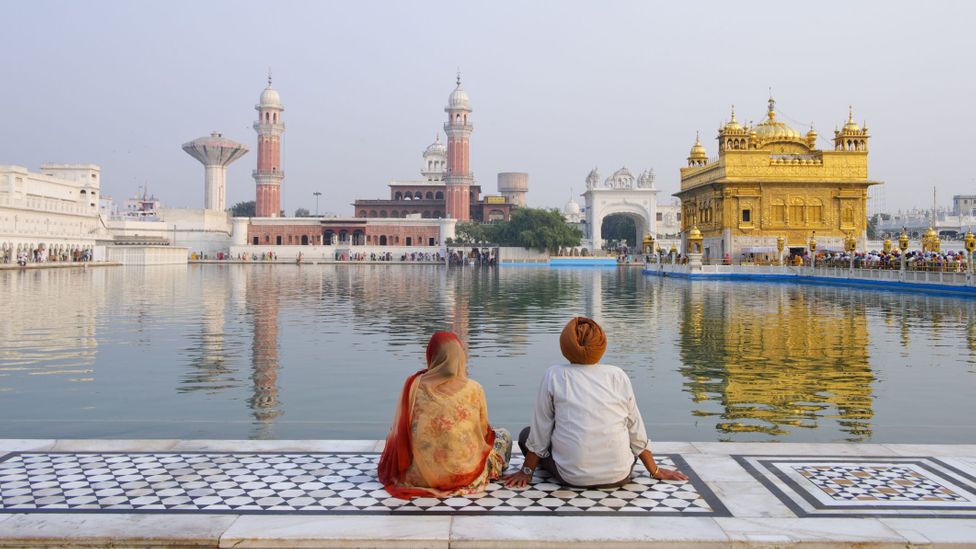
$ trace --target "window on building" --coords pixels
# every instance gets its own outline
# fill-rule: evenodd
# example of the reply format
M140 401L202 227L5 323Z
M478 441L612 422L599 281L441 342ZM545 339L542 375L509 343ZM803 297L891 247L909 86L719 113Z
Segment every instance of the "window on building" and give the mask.
M277 245L281 245L282 243L282 237L283 236L280 235L276 236L276 243Z
M412 244L412 237L406 237L405 239L405 243L407 246L411 246Z
M743 223L750 223L751 221L751 209L743 209L741 213L741 219Z
M679 222L681 221L681 214L679 211L676 215L676 221Z
M428 245L430 246L434 246L435 244L435 239L432 237L431 236L428 240Z
M657 212L656 215L656 221L661 222L663 221L663 213L659 212Z
M774 203L772 206L772 222L782 224L786 223L786 208L785 204L781 203Z
M258 245L259 243L259 238L258 236L254 236L252 239L253 246L254 245Z

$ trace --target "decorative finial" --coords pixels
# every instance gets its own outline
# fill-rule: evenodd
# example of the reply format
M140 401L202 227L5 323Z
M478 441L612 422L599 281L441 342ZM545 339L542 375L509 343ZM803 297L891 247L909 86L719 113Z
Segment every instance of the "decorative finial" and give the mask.
M731 122L735 122L736 121L735 116L734 105L735 104L731 105Z
M853 106L849 105L849 122L853 122L853 114L852 107Z
M696 130L696 145L700 145L700 132Z
M459 66L457 70L456 80L457 86L460 87L461 83L461 74Z
M769 119L771 120L775 118L775 101L772 95L770 87L770 96L768 100L768 111Z
M272 70L270 66L268 69L268 77L267 79L269 88L272 84Z

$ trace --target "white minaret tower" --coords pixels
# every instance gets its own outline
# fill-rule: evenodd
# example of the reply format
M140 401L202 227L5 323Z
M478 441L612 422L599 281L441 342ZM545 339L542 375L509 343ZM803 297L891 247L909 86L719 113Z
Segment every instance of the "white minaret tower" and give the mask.
M182 149L205 165L205 193L204 208L210 210L223 211L226 207L226 176L227 166L248 152L248 148L244 145L223 137L220 133L214 132L208 137L202 137L182 145Z

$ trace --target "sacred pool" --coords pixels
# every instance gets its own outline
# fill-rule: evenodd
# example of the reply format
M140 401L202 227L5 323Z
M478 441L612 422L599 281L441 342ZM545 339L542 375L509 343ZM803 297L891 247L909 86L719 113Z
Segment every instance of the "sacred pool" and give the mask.
M377 439L385 436L403 380L422 366L425 341L436 330L453 330L470 344L469 373L485 387L492 423L516 431L528 422L542 372L560 359L557 334L572 315L592 316L604 326L610 343L603 361L624 368L630 375L651 439L704 441L883 442L953 443L976 440L976 302L973 298L783 283L678 280L643 276L637 268L504 267L487 269L410 265L194 265L173 267L64 269L0 272L0 334L0 438L82 438Z

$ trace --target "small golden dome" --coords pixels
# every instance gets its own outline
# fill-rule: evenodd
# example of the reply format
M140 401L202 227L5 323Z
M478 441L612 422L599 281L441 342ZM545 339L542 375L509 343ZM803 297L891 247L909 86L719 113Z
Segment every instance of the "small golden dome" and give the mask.
M688 240L699 240L703 239L701 231L697 228L697 224L688 232Z
M853 107L849 106L849 117L847 121L844 125L842 131L846 133L855 132L859 132L862 130L853 119L852 108Z
M734 106L733 104L731 112L731 117L730 121L725 124L724 128L726 132L732 131L735 132L742 131L743 127L739 124L735 117Z
M689 159L696 160L702 160L707 159L707 153L704 147L700 142L700 136L696 131L696 141L690 151Z
M938 237L938 233L932 227L928 227L930 228L926 231L924 236L929 239L936 238Z

